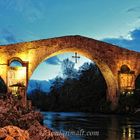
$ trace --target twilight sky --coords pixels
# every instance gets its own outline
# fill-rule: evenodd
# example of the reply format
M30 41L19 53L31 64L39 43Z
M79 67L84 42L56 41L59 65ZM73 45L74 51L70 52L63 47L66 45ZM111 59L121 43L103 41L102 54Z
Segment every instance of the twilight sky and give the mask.
M81 35L101 40L137 51L140 51L140 0L0 0L0 45L7 44L35 40L53 37L68 35ZM45 71L46 77L44 77L50 79L56 72L54 68L61 64L43 63L48 71L55 71L54 73L48 74L47 70ZM61 59L67 57L68 53L64 55L52 58L51 62L52 61L58 61L55 59L63 60ZM88 60L83 58L82 58L79 63L82 63ZM33 78L37 78L37 71L35 75ZM38 67L36 71L42 70ZM38 79L43 79L41 78L38 77Z

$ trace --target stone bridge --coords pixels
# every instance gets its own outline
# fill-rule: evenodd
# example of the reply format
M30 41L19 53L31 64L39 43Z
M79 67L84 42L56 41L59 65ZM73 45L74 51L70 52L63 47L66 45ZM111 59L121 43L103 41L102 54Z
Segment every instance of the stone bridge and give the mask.
M23 73L20 73L16 79L12 78L14 73L9 76L10 66L11 62L15 60L21 62L26 69L26 82L25 86L27 87L27 83L37 66L43 61L48 58L62 53L69 52L76 52L92 60L96 63L103 75L107 85L107 99L112 102L113 107L117 104L117 100L120 93L124 93L127 92L131 94L135 88L135 80L140 73L140 53L126 49L110 44L104 42L89 38L81 36L66 36L60 37L40 40L28 42L0 46L0 76L10 88L10 83L12 79L16 81L23 77ZM17 83L12 82L15 84Z

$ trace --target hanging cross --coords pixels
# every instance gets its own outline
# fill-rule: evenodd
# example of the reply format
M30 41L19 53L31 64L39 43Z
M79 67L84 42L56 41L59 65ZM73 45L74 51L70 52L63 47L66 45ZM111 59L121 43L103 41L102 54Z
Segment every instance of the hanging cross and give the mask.
M75 56L72 56L72 58L75 58L75 63L77 63L79 58L81 57L79 56L78 56L77 52L75 52Z

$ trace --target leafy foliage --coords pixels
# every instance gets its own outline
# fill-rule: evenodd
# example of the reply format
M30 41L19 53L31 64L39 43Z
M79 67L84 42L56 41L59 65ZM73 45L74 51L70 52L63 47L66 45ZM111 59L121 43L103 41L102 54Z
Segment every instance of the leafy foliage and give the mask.
M74 65L74 62L71 61L67 58L68 59L64 59L61 66L64 79L65 78L71 78L71 79L76 77L78 73L77 72L75 68L74 67L75 63Z
M139 108L140 106L140 92L135 91L135 93L134 94L126 95L122 95L121 93L118 104L118 108L117 112L122 113L130 113L135 112L136 108Z
M62 67L64 78L58 77L56 77L51 87L51 89L49 93L42 93L41 91L37 90L36 90L31 94L29 98L31 99L34 105L43 110L48 111L74 111L93 112L97 112L106 110L108 104L105 105L106 99L106 87L107 89L106 83L100 71L94 63L85 63L76 71L74 68L74 63L67 59L63 61L62 66Z

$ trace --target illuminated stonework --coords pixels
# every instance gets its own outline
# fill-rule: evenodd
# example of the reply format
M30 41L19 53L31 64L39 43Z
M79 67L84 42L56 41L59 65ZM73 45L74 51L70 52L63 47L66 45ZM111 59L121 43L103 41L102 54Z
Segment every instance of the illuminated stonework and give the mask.
M111 101L113 106L117 105L117 101L119 94L118 95L120 88L119 90L120 85L118 76L118 72L119 72L122 65L127 65L131 70L135 72L133 79L131 79L129 84L131 85L135 80L138 74L140 74L140 53L139 53L132 51L113 45L103 42L95 40L90 38L79 36L64 36L66 37L61 37L49 39L40 40L36 41L21 43L14 44L10 45L0 46L0 75L8 85L8 65L10 61L14 58L18 58L24 62L25 62L27 70L27 82L38 65L44 60L52 56L67 52L76 52L92 60L97 64L103 75L106 81L108 89L107 94L107 99ZM121 84L125 84L125 81ZM21 78L19 75L19 79Z
M7 77L8 75L7 81L8 79L8 86L15 85L13 84L21 83L26 86L26 67L9 67Z

